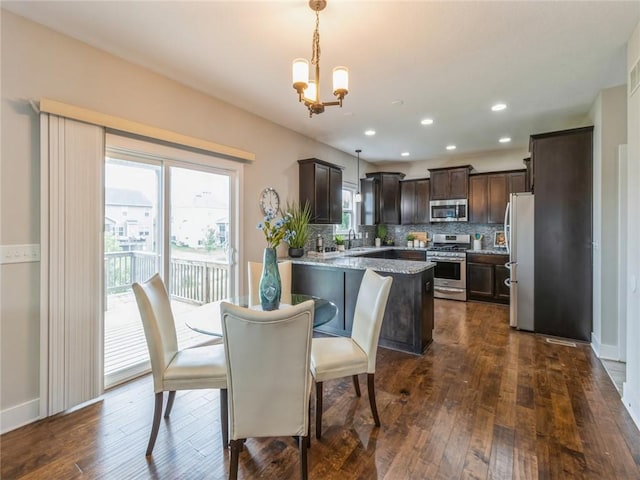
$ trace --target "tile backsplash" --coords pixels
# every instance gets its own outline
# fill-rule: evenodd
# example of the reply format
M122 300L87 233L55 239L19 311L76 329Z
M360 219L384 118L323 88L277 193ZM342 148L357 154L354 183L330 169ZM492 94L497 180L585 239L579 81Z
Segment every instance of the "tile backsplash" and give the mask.
M394 241L395 245L401 246L406 244L406 235L410 232L427 232L430 239L434 234L470 234L473 240L475 234L482 234L482 249L493 249L495 232L504 230L502 224L479 224L464 222L444 222L431 224L413 225L387 225L387 237ZM315 250L317 234L322 235L324 247L331 247L335 246L333 225L311 225L311 235L305 247L306 251ZM374 246L376 226L358 226L357 231L362 233L362 239L357 239L352 246Z
M406 243L406 235L410 232L427 232L430 239L434 234L469 234L473 240L475 234L482 235L481 241L482 249L493 249L495 232L504 230L503 224L479 224L464 222L443 222L425 225L408 225L388 226L388 236L393 238L396 245L402 245Z

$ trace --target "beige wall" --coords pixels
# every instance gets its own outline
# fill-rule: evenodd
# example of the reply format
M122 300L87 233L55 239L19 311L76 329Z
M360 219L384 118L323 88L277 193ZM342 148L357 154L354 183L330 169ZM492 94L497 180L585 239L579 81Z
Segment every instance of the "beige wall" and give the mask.
M1 38L2 138L0 173L0 245L40 243L39 180L39 120L28 104L28 100L46 97L109 114L255 152L256 162L245 169L244 200L241 211L241 221L245 237L253 241L242 242L241 259L259 261L264 248L255 226L261 218L258 202L258 192L267 186L275 187L283 200L298 198L298 159L316 157L345 167L344 180L356 182L355 158L111 55L2 10ZM39 394L39 263L0 265L1 345L0 411L37 399ZM368 165L363 160L361 170L366 172Z
M420 178L429 177L429 168L450 167L464 165L472 165L475 169L471 172L487 172L520 169L524 169L523 159L529 157L528 149L507 149L501 150L465 155L453 155L430 160L411 162L391 162L377 163L372 167L377 171L398 171L406 174L406 179L413 178Z
M593 342L600 356L606 358L619 359L618 337L618 270L617 266L618 256L618 145L627 144L627 105L626 84L601 91L593 104L589 117L594 126L593 157L593 239L594 243L593 260Z

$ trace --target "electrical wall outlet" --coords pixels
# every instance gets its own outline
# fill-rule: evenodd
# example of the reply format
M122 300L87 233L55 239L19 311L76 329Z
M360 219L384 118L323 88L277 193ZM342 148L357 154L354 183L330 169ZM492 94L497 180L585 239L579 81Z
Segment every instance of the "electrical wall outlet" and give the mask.
M24 244L22 245L4 245L0 246L0 264L35 262L40 261L40 244Z

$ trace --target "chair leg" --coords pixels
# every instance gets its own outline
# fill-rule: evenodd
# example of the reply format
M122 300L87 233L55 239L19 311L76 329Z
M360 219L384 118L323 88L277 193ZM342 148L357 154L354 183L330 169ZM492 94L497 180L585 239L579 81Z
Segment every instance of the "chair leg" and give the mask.
M353 381L356 394L359 398L361 396L361 392L360 390L358 377L357 375L353 375Z
M223 448L227 449L229 444L229 440L228 409L228 400L227 389L220 389L220 404L221 426Z
M310 426L311 420L311 397L309 397L308 406L308 427L307 434L305 438L306 448L311 448L310 434L311 424Z
M236 440L231 440L230 445L231 454L229 476L229 480L237 480L238 472L239 455L243 448L244 439L238 439Z
M374 377L374 373L369 373L367 377L368 389L368 393L371 409L375 424L378 428L381 426L377 410L375 396Z
M323 382L316 382L315 388L316 392L316 404L315 408L316 418L316 438L321 439L322 414L323 404L322 406Z
M166 405L164 418L166 419L169 418L174 402L176 391L170 391L168 397L167 405Z
M308 476L307 452L307 447L305 437L300 436L298 439L300 455L300 459L301 475L302 480L307 480Z
M155 401L154 414L152 428L146 452L146 456L151 456L155 443L159 429L162 411L163 397L163 392L159 392L155 394Z

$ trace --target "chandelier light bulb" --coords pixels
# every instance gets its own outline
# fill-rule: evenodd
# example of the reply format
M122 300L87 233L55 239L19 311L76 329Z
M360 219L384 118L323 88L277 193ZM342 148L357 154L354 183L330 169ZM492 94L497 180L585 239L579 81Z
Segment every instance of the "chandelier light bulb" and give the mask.
M304 91L304 100L308 101L312 103L316 103L317 101L318 95L316 82L314 80L310 80L307 87Z
M309 81L309 63L306 59L302 58L298 58L293 61L292 70L292 74L293 86L300 95L308 85Z
M348 68L342 66L333 68L333 92L335 96L344 97L348 92L348 83L349 77Z

